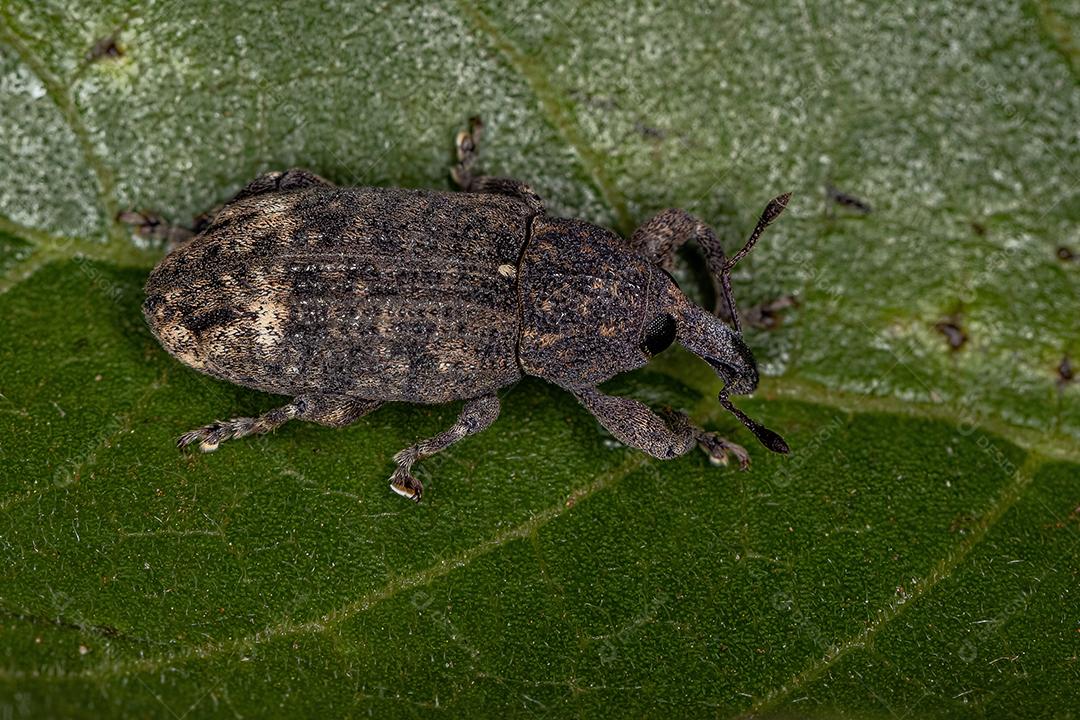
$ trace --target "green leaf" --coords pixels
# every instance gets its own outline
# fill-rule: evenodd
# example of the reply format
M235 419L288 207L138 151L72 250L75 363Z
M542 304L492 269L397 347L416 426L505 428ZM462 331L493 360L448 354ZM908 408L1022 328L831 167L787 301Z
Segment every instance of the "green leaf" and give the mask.
M1074 717L1079 703L1080 385L1061 369L1080 358L1080 173L1077 8L1064 2L882 5L455 2L328 7L312 4L7 2L0 4L0 660L0 716L627 716ZM664 463L615 444L569 395L533 379L506 390L496 425L419 465L426 501L415 507L386 490L394 452L451 424L456 406L388 406L342 430L292 422L272 435L228 443L211 456L178 454L174 437L216 417L257 414L282 402L195 374L164 353L141 320L142 281L163 250L137 244L114 219L119 209L148 209L185 223L265 170L304 165L339 183L447 188L453 135L475 113L486 121L482 161L491 172L527 179L557 214L582 217L627 233L660 208L682 205L714 224L729 248L739 245L770 196L793 190L793 204L736 273L736 292L744 310L786 294L798 299L775 327L747 332L766 377L745 410L786 435L792 455L770 456L714 402L719 384L707 366L675 349L609 389L680 409L751 449L751 472L714 468L700 452ZM829 199L827 185L866 201L869 214ZM694 262L689 252L679 277L696 293Z

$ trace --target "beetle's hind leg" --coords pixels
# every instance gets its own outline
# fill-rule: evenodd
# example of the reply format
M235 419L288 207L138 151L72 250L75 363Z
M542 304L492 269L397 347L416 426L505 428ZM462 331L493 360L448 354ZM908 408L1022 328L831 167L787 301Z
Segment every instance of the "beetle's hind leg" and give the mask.
M264 173L250 182L228 201L226 205L252 196L274 192L286 192L316 186L333 187L333 183L310 171L300 168L291 168L284 171L276 171Z
M528 184L512 178L474 174L474 167L478 158L478 144L484 128L481 118L473 116L469 121L469 129L459 132L456 138L457 164L451 168L451 175L460 189L466 192L495 194L513 197L525 203L538 213L544 213L544 203Z
M270 192L285 192L318 185L333 187L332 183L312 172L299 168L292 168L285 171L266 172L251 181L229 200L195 217L191 228L168 222L155 213L131 210L118 213L117 220L130 226L135 233L141 237L163 243L170 252L184 245L209 226L217 214L229 204L252 196Z
M270 432L292 419L306 420L333 427L342 427L349 424L380 406L382 402L344 396L316 396L300 396L288 404L254 418L250 417L233 418L227 421L216 421L186 433L178 439L177 446L182 448L197 442L202 452L212 452L225 440Z
M420 502L423 491L422 483L412 475L411 468L416 461L432 455L468 436L479 432L490 426L498 416L500 407L499 399L493 394L466 401L456 422L451 428L431 438L420 442L397 453L394 458L398 465L390 479L390 486L393 491L416 502Z
M196 236L199 223L197 218L193 229L170 223L160 216L154 213L130 210L120 212L117 216L118 221L131 227L132 231L138 236L164 245L169 252L185 245Z

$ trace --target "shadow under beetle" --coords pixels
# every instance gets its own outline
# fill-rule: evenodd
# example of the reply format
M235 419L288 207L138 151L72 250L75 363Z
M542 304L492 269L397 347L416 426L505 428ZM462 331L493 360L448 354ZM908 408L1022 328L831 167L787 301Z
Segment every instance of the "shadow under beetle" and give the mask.
M745 468L749 459L744 448L692 425L685 413L668 410L658 415L638 401L602 394L595 387L616 375L643 366L675 341L707 361L726 383L718 398L770 451L787 453L784 440L734 407L727 396L753 393L759 381L755 362L743 339L730 285L730 271L786 206L789 194L770 201L743 249L727 259L712 228L684 210L666 209L637 229L628 241L609 230L581 220L548 216L540 198L522 181L473 174L481 124L475 117L457 138L456 193L385 188L340 188L305 170L267 173L255 179L193 232L168 229L165 234L178 244L149 275L143 312L152 331L168 352L193 369L243 386L293 397L292 402L257 417L218 421L184 434L177 443L212 451L226 439L267 432L294 418L343 427L387 402L442 403L464 399L464 407L452 428L396 453L391 489L418 502L424 489L410 471L415 462L491 425L500 411L496 391L530 374L569 390L615 438L660 459L676 458L699 444L715 463L726 463L729 453ZM732 325L688 300L669 274L676 250L691 237L700 245ZM165 227L149 216L124 213L145 234L163 233Z

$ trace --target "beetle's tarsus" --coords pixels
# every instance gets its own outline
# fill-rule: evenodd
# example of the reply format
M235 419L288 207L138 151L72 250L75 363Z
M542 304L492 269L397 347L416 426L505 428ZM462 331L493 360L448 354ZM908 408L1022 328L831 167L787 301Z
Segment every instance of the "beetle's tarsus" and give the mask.
M204 452L212 452L217 449L221 442L254 434L263 434L274 430L292 419L301 419L332 427L343 427L380 406L382 402L344 396L324 395L299 396L292 402L256 417L241 417L223 421L218 420L183 434L177 439L177 447L182 449L198 441L200 450Z
M221 420L190 431L180 436L177 441L177 447L181 449L198 442L200 449L204 452L211 452L216 449L222 440L227 439L222 435L222 431L224 424Z
M408 467L412 465L412 460L407 464L400 464L390 478L390 487L395 493L413 501L417 503L421 501L423 493L423 484L413 476Z
M256 418L246 417L234 418L227 421L217 421L188 432L180 436L177 441L178 448L182 449L198 441L200 450L205 453L214 452L221 443L230 439L269 432L296 416L298 412L295 403L269 412Z
M478 157L478 148L483 129L482 120L476 116L469 118L469 125L468 129L460 131L456 137L455 142L458 163L450 171L455 182L462 190L470 191L474 179L473 169Z
M698 437L699 446L708 456L711 464L719 466L728 466L730 457L734 457L738 462L740 470L745 471L749 469L750 463L749 453L740 445L731 442L711 432L702 432Z
M138 237L164 244L170 252L186 244L195 237L196 231L175 224L171 224L157 214L132 210L128 210L117 213L117 221L130 226L132 230Z
M423 485L411 475L411 468L415 462L435 454L467 436L480 432L492 424L499 414L500 404L496 395L492 394L466 401L456 422L447 430L435 436L400 451L393 457L398 466L390 478L391 489L398 494L419 502L423 491Z

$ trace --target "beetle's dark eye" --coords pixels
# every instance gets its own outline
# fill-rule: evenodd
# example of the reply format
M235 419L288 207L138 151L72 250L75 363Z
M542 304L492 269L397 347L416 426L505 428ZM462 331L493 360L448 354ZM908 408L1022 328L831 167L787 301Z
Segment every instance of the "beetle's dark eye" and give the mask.
M641 347L644 352L651 356L659 353L668 348L674 341L676 337L676 320L671 314L663 314L653 319L646 327Z

